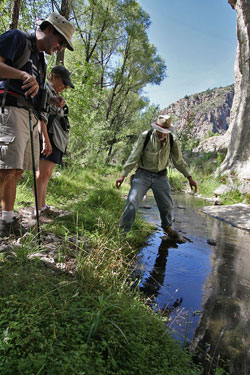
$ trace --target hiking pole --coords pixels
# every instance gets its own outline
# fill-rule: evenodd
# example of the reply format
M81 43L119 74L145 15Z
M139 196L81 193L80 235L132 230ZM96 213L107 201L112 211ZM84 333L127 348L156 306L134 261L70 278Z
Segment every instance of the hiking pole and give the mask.
M30 107L28 111L29 113L29 118L30 136L31 145L32 163L33 174L34 184L34 190L35 200L36 214L37 226L38 242L39 246L41 245L40 232L40 224L39 220L38 203L37 190L36 179L36 172L35 163L34 150L33 135L32 116L32 111Z

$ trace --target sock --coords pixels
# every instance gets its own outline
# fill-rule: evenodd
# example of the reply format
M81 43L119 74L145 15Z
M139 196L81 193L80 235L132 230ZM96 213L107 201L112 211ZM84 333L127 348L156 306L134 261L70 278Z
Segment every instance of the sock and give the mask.
M35 217L37 213L36 208L33 213L33 214ZM38 216L40 216L41 212L41 210L38 210Z
M14 215L14 211L2 211L2 220L3 220L8 223L10 223L13 219Z

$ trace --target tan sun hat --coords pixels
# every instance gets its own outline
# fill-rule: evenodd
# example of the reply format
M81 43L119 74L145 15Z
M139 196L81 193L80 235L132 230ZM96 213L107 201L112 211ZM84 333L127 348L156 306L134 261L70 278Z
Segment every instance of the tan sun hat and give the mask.
M162 114L157 117L156 124L159 125L160 125L166 128L170 128L171 124L171 118L170 116L166 114Z
M63 36L67 44L67 48L72 51L74 51L73 45L71 40L73 35L75 31L74 28L71 23L58 13L52 12L46 19L40 22L39 23L41 28L41 25L46 22L51 24L55 29L57 31Z
M171 118L169 115L165 114L160 114L162 115L158 115L157 119L151 124L151 127L161 133L167 134L172 132L173 131L173 127L171 125Z

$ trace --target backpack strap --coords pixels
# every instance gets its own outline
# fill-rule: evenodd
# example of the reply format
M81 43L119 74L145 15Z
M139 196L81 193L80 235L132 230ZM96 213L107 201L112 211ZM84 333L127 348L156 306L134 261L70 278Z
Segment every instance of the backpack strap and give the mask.
M150 129L147 134L145 139L142 152L144 152L145 149L150 139L151 135L153 131L153 129Z
M18 59L14 61L13 66L14 68L19 69L25 65L29 59L31 54L32 48L32 43L33 35L25 32L23 32L21 33L25 36L26 44L24 50L22 54Z
M141 161L142 165L144 165L143 162L143 158L142 160L143 153L150 139L151 135L153 131L153 129L150 129L147 134L144 142L143 149L141 155Z
M173 134L171 133L169 133L170 141L170 153L172 151L174 139L173 138Z

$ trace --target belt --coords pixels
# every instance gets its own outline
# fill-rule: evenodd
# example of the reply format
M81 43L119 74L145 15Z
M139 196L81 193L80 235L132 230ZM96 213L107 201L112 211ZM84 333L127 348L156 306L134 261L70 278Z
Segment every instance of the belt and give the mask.
M166 167L165 169L158 172L151 172L147 170L142 168L138 168L138 170L142 170L148 172L149 173L156 174L160 176L165 176L167 173Z
M25 98L16 94L12 93L11 94L7 92L5 103L5 106L12 106L25 109L26 110L30 110L34 111L34 108L32 104L25 100ZM3 90L0 90L0 106L1 106L3 98Z

